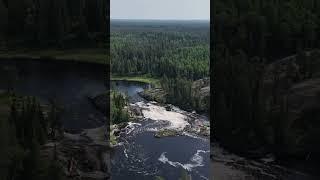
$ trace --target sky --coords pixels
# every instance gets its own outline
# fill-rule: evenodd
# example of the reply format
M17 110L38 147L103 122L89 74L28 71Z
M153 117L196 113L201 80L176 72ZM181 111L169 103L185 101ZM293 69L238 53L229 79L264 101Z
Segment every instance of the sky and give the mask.
M206 20L210 20L210 0L111 0L110 12L111 14L111 19L152 19L175 20L199 20L197 19Z

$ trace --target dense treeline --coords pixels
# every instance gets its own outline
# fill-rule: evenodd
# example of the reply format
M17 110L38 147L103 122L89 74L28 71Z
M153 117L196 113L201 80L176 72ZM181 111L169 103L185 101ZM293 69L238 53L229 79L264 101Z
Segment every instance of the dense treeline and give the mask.
M9 46L29 46L43 47L44 45L53 46L79 46L78 42L86 42L86 44L96 44L96 41L105 41L108 21L108 14L107 9L109 1L103 0L37 0L0 0L0 45ZM85 43L81 43L83 46Z
M186 110L192 111L195 110L199 112L207 112L209 109L210 105L209 98L210 94L209 93L210 79L208 78L201 79L196 81L192 81L186 78L182 77L172 78L168 78L165 74L160 81L161 87L165 92L166 94L165 101L177 105L182 108ZM207 91L202 89L207 87Z
M307 80L317 81L320 61L319 51L313 49L319 48L319 27L320 14L318 10L320 6L320 2L315 0L274 0L270 1L256 0L216 0L214 7L214 53L213 69L214 109L212 121L215 126L214 137L219 139L221 143L235 150L245 152L264 148L268 152L273 152L279 157L293 156L305 159L315 158L319 152L319 137L315 132L320 126L314 119L320 119L319 113L314 113L318 104L313 104L309 114L303 110L300 114L293 115L295 110L303 109L301 102L308 102L307 97L302 98L292 92L303 90L293 89L294 85L301 83L308 83ZM294 106L289 103L293 102L301 98L300 104ZM286 56L290 56L284 60L278 60ZM309 89L305 90L310 93Z
M311 49L320 46L318 39L319 37L319 18L320 14L318 10L320 7L320 2L316 0L307 0L303 1L295 0L274 0L270 1L256 0L225 0L227 1L216 0L214 8L214 21L216 25L214 30L214 40L217 45L227 47L232 55L239 49L243 50L249 57L259 56L260 57L266 57L270 62L276 58L282 57L296 53L298 49Z
M129 25L118 29L111 27L111 50L110 50L112 59L111 64L112 74L126 75L149 74L158 77L165 75L172 78L180 76L190 79L195 80L209 75L209 28L203 25L202 31L196 31L186 25L186 30L181 32L172 30L165 30L156 26L155 28L146 22L144 26L139 27L139 31ZM176 24L171 25L166 25L175 28ZM158 26L160 26L162 22L158 22Z
M167 99L169 103L173 103L181 106L185 108L193 108L197 109L191 95L192 82L199 79L209 76L209 22L194 22L142 21L133 22L131 21L116 21L111 24L111 70L113 75L121 75L125 76L132 75L149 75L161 79L161 85L168 94Z
M62 179L62 170L57 161L56 157L53 157L52 161L49 162L41 157L40 146L47 142L48 139L54 139L54 132L59 129L58 109L53 103L46 117L41 106L34 98L28 97L18 97L12 94L7 97L7 95L1 94L1 99L7 99L5 103L1 101L1 108L7 103L11 104L9 117L0 116L0 142L1 146L0 153L0 179L6 180L33 179L50 179L55 176L55 179Z

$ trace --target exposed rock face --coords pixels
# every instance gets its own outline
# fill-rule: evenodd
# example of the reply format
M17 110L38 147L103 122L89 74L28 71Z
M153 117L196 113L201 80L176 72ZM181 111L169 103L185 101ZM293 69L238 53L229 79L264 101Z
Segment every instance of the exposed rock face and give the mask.
M163 89L159 88L150 88L152 89L148 89L144 91L137 93L144 98L149 101L156 101L161 103L165 103L167 101L166 98L166 93Z
M250 67L250 73L234 81L227 82L226 88L221 89L216 98L217 100L216 108L218 109L215 114L216 136L222 145L235 152L244 154L255 158L267 153L274 153L276 158L287 160L297 159L306 164L312 161L316 162L319 158L320 146L320 121L319 110L320 102L319 98L320 90L320 58L319 51L312 51L292 56L276 61L270 64L264 64L264 62L246 62L238 68ZM241 73L247 73L243 71L231 77L241 76ZM225 66L226 70L233 72L229 68L230 64ZM216 79L226 80L220 77ZM240 65L235 62L235 66Z
M290 88L290 92L288 96L288 118L292 123L291 132L295 132L296 141L294 150L296 151L292 153L297 153L302 156L306 158L320 158L318 154L320 151L320 88L320 78L315 78L317 79L312 79L299 83L295 85Z
M142 111L143 110L139 107L135 106L130 106L129 108L129 112L131 112L132 117L142 117L143 116Z
M198 111L204 112L208 111L210 102L209 103L210 95L210 78L203 78L205 79L200 79L193 82L192 87L192 97L196 99L198 101L196 109ZM148 100L149 101L155 101L161 103L171 103L166 99L167 93L161 88L153 88L146 90L139 93L139 95Z
M181 132L175 130L169 129L165 129L157 131L154 135L154 137L159 138L164 137L177 136L181 134Z
M282 124L274 124L277 126L281 126L282 136L284 142L288 147L284 149L285 153L305 158L315 158L320 151L320 132L319 134L320 126L320 79L319 75L320 61L319 51L315 50L316 51L305 52L304 55L299 55L291 56L273 63L267 66L264 82L265 86L264 93L266 98L269 99L269 107L266 108L274 114L280 116L285 113L287 114L280 120Z
M110 165L108 162L110 161L109 150L110 149L106 141L99 141L103 135L95 132L103 131L103 127L91 130L87 130L80 134L73 134L65 133L62 139L56 142L50 142L44 145L42 152L42 155L49 160L52 159L53 154L55 149L57 158L63 168L65 177L68 179L79 179L79 178L87 180L99 179L109 179L110 175Z
M203 78L205 79L200 79L194 82L193 81L192 90L192 96L199 100L198 106L197 109L199 111L208 111L210 108L210 78Z
M290 88L290 92L288 98L290 116L289 118L293 120L293 121L305 118L306 113L313 113L310 111L314 111L313 118L317 118L316 114L320 114L315 110L320 110L320 78L315 78L317 79L312 79L296 84Z

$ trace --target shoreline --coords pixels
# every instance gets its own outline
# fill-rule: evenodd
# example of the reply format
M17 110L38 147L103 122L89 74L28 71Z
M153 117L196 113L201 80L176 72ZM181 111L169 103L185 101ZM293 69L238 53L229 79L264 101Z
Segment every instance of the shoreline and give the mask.
M42 49L38 50L34 49L35 50L29 49L19 49L15 51L11 50L5 51L4 50L0 51L0 59L26 59L35 60L48 61L46 60L62 61L79 62L97 64L107 65L108 64L107 59L109 59L108 51L106 49L102 48L78 48L76 49L61 50L57 49Z
M138 75L128 76L114 75L109 76L111 77L110 80L113 81L122 81L137 82L144 83L152 85L156 87L160 87L160 79L144 75Z

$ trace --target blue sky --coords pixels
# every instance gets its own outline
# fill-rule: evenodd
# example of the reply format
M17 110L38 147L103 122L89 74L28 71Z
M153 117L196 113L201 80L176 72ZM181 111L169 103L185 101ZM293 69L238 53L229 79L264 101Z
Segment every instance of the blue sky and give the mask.
M178 20L203 19L210 20L210 0L111 0L111 8L110 6L111 19L169 19Z

